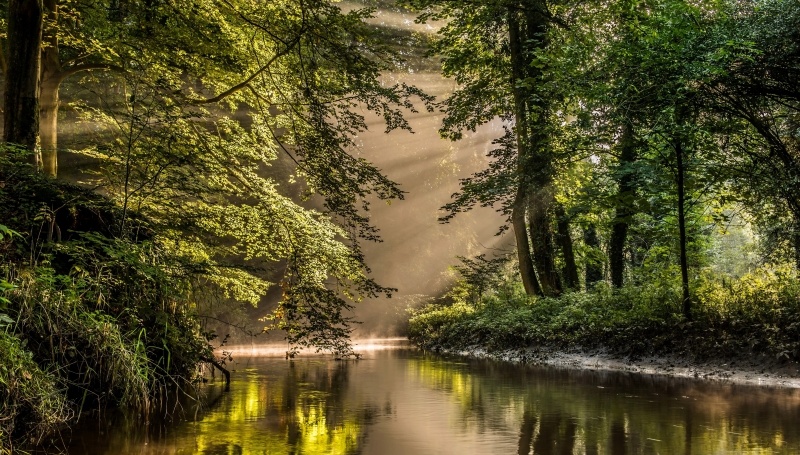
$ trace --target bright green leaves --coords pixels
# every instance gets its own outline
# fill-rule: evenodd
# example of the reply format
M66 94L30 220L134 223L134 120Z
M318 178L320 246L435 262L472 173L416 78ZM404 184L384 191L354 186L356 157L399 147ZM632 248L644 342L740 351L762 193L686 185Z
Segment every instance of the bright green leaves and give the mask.
M197 262L197 275L226 299L257 304L270 283L279 283L284 292L276 320L295 342L312 339L345 354L350 321L344 315L353 300L391 291L369 280L360 245L361 240L379 240L378 231L369 221L369 199L401 199L404 193L374 165L355 156L356 136L367 129L364 109L383 118L387 130L410 129L402 112L417 109L411 100L420 98L428 110L433 98L406 84L387 85L379 76L401 62L398 54L368 23L372 9L341 10L338 4L320 0L271 2L172 0L119 5L107 27L117 33L115 64L125 70L108 78L114 87L91 86L97 98L94 109L84 108L87 120L98 120L104 125L90 155L104 160L95 182L116 199L128 218L132 212L147 219L154 243L178 257ZM138 224L123 221L123 232Z

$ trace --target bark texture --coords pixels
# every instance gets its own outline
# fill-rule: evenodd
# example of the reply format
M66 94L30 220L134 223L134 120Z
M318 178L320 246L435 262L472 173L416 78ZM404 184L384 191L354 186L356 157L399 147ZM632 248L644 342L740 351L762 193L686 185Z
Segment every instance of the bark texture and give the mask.
M555 212L557 223L557 242L561 250L564 261L563 275L565 288L575 290L579 289L580 285L573 247L573 243L570 228L570 221L562 205L558 202L555 206Z
M43 6L41 0L8 0L8 70L6 74L4 104L4 141L19 144L33 151L37 150L39 129L39 101L40 53L42 44ZM38 166L39 160L34 152L34 160Z
M625 260L625 252L630 218L635 213L633 201L635 197L635 177L631 165L637 160L637 148L632 123L625 122L619 144L620 149L619 162L617 173L618 192L614 219L609 247L609 264L612 284L616 287L624 286Z

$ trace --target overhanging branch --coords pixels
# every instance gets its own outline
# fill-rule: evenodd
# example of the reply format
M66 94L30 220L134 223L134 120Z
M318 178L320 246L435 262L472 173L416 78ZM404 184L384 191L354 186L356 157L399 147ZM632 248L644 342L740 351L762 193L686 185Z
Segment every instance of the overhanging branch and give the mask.
M95 64L86 63L88 64L81 64L73 66L63 70L56 76L58 84L59 84L68 77L83 71L101 70L112 71L121 73L125 72L124 68L117 65L101 63Z
M192 104L206 104L218 102L246 87L248 87L249 83L269 68L276 60L290 52L299 42L303 34L304 30L301 30L295 38L287 44L286 48L285 48L276 54L267 62L245 80L214 97L205 99L191 100Z

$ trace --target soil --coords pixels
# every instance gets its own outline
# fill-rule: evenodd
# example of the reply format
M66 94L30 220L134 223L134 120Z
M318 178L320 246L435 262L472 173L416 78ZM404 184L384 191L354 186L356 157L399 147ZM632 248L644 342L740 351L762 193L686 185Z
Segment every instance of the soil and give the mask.
M793 388L800 388L800 363L795 361L756 357L733 359L705 359L701 361L677 357L661 356L631 358L613 354L601 349L591 350L577 350L570 352L538 348L520 349L491 352L481 348L473 348L468 350L453 353L463 356L492 359L517 363L537 364L577 369L632 372L636 373L700 379L733 383Z

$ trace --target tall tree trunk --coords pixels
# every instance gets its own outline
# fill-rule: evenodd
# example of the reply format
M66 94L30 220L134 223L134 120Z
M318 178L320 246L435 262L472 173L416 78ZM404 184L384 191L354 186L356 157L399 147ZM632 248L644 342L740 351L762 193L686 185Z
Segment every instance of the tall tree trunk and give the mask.
M523 285L527 295L543 295L542 290L537 279L531 254L531 250L525 220L525 199L522 194L522 190L518 189L517 195L512 212L512 221L516 243L519 266L519 270Z
M687 242L685 211L685 170L683 145L680 140L677 140L674 145L676 156L677 172L678 212L679 238L680 246L680 260L682 291L682 307L684 318L691 321L691 304L688 273Z
M518 83L523 77L523 61L518 13L515 8L508 8L509 37L512 66L511 82L515 106L515 134L517 145L517 170L518 176L517 191L512 212L512 220L517 247L520 273L526 293L530 295L542 295L542 290L537 279L527 230L526 219L529 179L525 172L526 152L528 148L527 117L523 92Z
M59 105L59 88L61 80L61 65L55 24L58 24L58 7L57 0L44 0L43 4L48 21L51 25L50 30L45 30L41 55L41 82L40 105L40 143L42 159L43 172L53 177L57 176L57 121Z
M633 125L627 120L623 126L622 135L620 139L620 153L619 162L616 173L618 188L614 221L609 247L609 262L612 285L619 288L624 285L625 259L625 250L630 218L634 214L633 205L633 200L635 196L634 174L631 166L637 159L637 147L634 135Z
M603 280L603 273L602 266L591 258L587 258L586 267L585 284L587 289L589 289L596 283ZM600 250L600 243L597 234L595 225L592 222L584 231L584 242L586 246L595 250Z
M796 270L800 272L800 212L796 211L793 211L793 221L794 219L792 237L794 250L794 254L795 264Z
M570 230L570 226L569 219L566 214L563 205L557 202L555 206L557 222L557 240L563 255L564 261L564 269L563 273L565 286L567 289L578 290L580 286Z
M509 45L511 60L511 80L514 102L515 130L517 142L519 189L527 199L527 212L534 267L538 275L541 292L545 295L558 295L561 291L560 279L555 268L552 228L551 209L554 199L551 191L552 171L547 145L547 103L544 96L535 92L540 87L528 88L522 82L541 78L543 72L529 61L536 54L532 51L543 49L546 45L547 20L542 13L547 5L538 1L536 7L520 8L508 7Z
M35 152L37 147L39 128L39 96L40 54L42 41L43 7L41 0L8 0L8 24L7 31L9 51L5 86L4 141L22 145ZM38 165L40 160L34 152L34 162Z
M551 187L541 188L534 197L530 198L528 208L530 232L535 267L538 272L541 288L544 295L549 296L558 296L562 291L561 281L555 263L555 251L552 230L552 208L555 202Z

